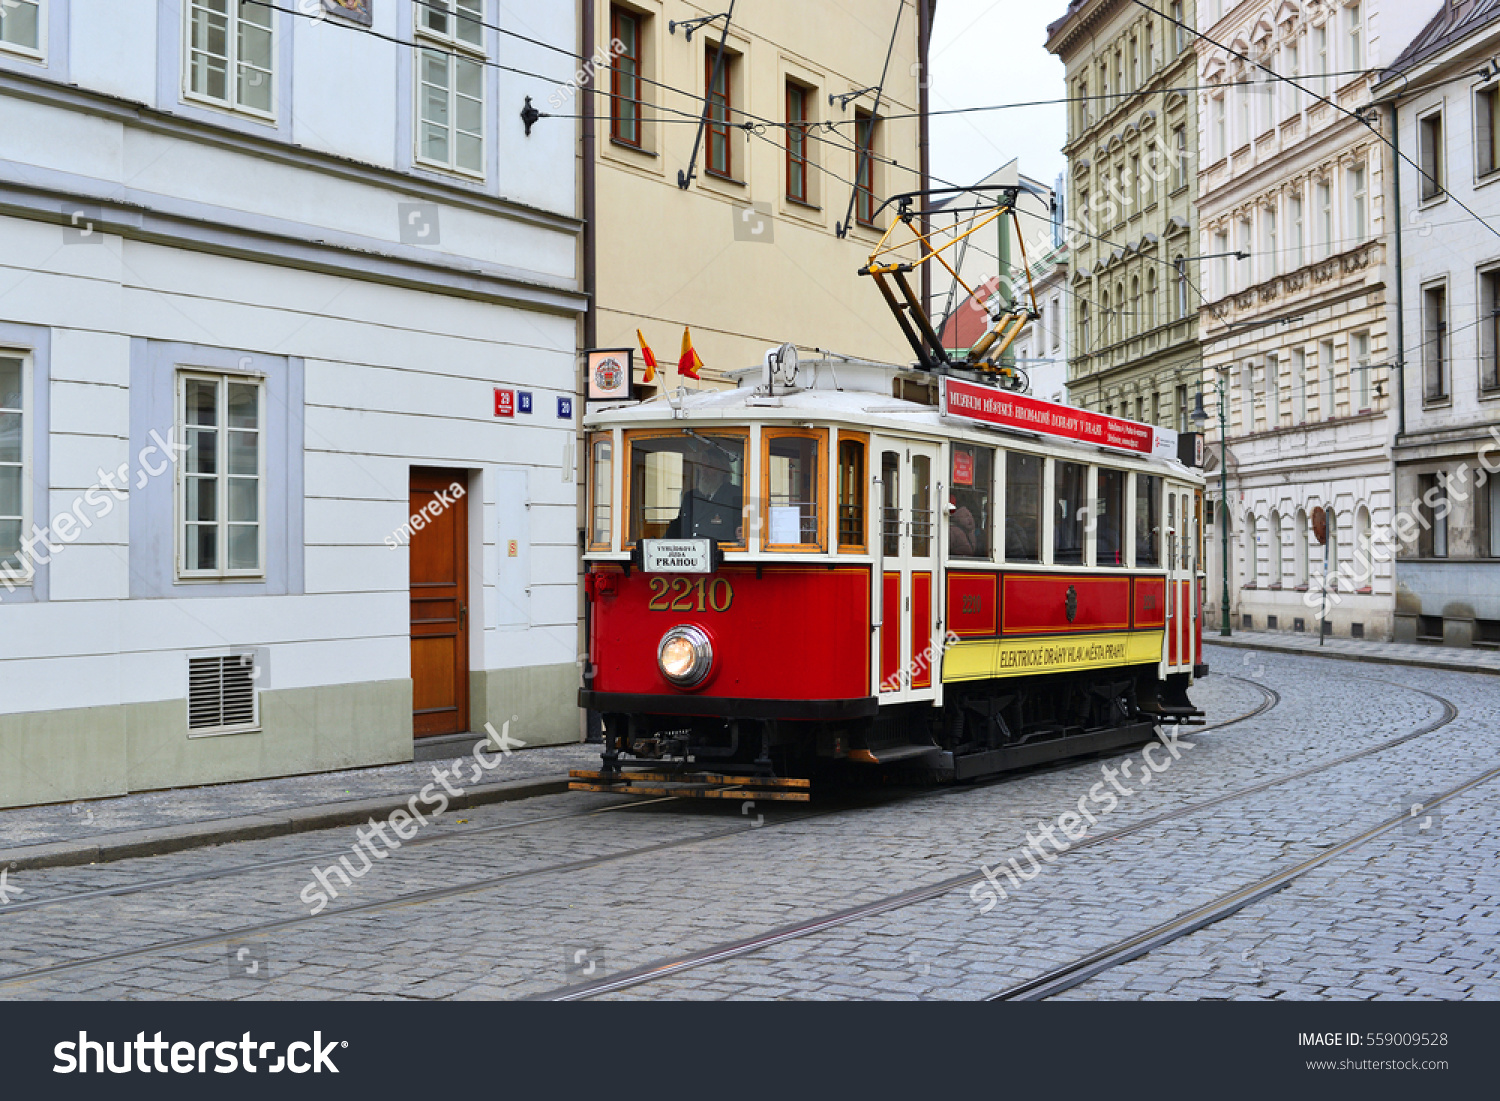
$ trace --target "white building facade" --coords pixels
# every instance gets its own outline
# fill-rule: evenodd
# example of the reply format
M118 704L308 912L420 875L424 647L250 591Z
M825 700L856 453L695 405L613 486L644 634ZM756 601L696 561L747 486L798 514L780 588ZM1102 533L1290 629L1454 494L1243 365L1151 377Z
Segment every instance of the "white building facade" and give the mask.
M1393 231L1397 218L1381 121L1370 111L1368 124L1354 116L1370 103L1374 71L1409 42L1437 2L1214 2L1202 3L1198 52L1200 149L1199 206L1203 308L1200 316L1210 460L1211 546L1218 548L1230 526L1230 622L1235 629L1319 631L1346 637L1391 638L1395 593L1392 563L1372 553L1374 535L1395 519L1389 448L1393 432L1394 284ZM1210 553L1207 624L1220 625L1223 582L1221 553ZM1220 461L1229 463L1228 502L1218 500ZM1220 411L1228 423L1227 450L1220 447Z
M1493 60L1500 51L1500 4L1490 3L1442 9L1396 62L1375 95L1397 112L1396 141L1404 157L1398 166L1403 209L1409 212L1400 224L1403 359L1406 365L1405 405L1394 444L1395 495L1399 513L1410 518L1397 526L1395 638L1460 646L1500 646L1500 461L1500 239L1500 74Z
M526 135L520 109L570 77L579 29L573 4L528 9L524 26L487 0L349 0L271 5L238 0L7 0L0 29L0 807L412 759L415 734L456 734L507 721L527 744L577 740L575 419L577 319L576 129L554 125Z

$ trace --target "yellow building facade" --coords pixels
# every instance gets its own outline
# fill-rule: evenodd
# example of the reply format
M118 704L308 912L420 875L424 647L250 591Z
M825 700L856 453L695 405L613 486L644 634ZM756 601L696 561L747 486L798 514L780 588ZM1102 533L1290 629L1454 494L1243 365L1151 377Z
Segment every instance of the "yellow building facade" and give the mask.
M656 387L726 385L725 373L760 363L767 348L787 342L864 359L908 363L914 356L872 281L856 275L892 218L879 208L887 196L923 187L923 59L936 0L870 0L837 8L780 0L701 6L676 0L584 0L584 55L604 61L581 89L583 206L591 228L583 246L586 277L594 295L582 338L586 347L636 347L640 329L660 363ZM704 364L701 383L680 379L676 371L685 326ZM637 351L634 379L642 380L643 360Z

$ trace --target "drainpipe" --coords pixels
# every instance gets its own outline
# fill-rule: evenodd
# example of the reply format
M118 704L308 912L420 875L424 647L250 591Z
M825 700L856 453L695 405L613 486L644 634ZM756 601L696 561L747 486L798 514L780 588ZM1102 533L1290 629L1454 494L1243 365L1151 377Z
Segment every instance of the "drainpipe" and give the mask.
M1399 131L1397 110L1398 101L1393 99L1390 105L1392 122L1394 230L1394 255L1397 353L1395 365L1396 375L1396 396L1398 411L1397 442L1406 432L1405 370L1404 309L1403 244L1401 208Z
M919 87L918 94L919 120L919 154L920 188L925 191L930 185L929 84L930 80L929 61L931 30L931 0L917 0L918 16ZM922 264L920 276L920 294L924 307L930 311L932 306L931 265ZM930 219L925 214L921 220L921 231L924 237L931 233ZM924 199L923 209L928 205Z
M597 347L597 292L596 281L597 259L596 208L596 134L594 88L595 77L584 83L581 98L582 130L582 170L583 264L582 281L587 300L584 325L584 345L588 348ZM582 56L593 59L595 48L595 0L582 0Z

